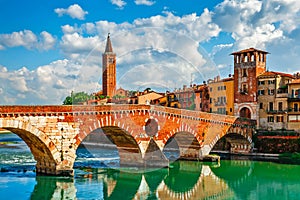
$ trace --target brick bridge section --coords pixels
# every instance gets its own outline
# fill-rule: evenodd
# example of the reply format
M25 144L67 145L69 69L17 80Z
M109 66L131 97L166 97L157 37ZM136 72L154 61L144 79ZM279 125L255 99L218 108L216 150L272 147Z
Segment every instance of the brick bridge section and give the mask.
M166 166L170 163L163 153L163 150L166 144L171 138L175 139L179 147L181 159L200 159L209 154L216 142L225 135L231 133L241 134L250 144L254 128L249 121L241 120L237 117L163 107L146 105L107 105L103 106L0 106L0 127L8 130L16 134L23 139L30 149L34 157L37 162L36 169L37 174L60 175L73 175L73 166L76 156L76 150L83 140L91 133L98 130L102 130L109 140L117 146L119 153L121 165L130 165L148 167L161 167Z

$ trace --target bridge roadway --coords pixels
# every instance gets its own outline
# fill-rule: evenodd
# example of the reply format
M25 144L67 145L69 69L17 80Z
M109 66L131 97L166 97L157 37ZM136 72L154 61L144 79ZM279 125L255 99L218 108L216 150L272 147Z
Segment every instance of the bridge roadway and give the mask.
M73 176L73 166L76 156L76 150L83 140L91 133L101 129L110 141L116 145L118 149L120 158L120 166L129 165L147 167L163 167L168 166L169 162L163 153L163 150L166 144L171 138L175 139L179 147L181 159L199 160L208 154L219 139L228 134L238 134L244 137L248 144L246 145L235 145L243 151L248 150L252 141L252 135L254 128L250 121L240 119L236 117L202 112L147 105L127 105L79 106L65 106L56 105L34 106L0 106L0 127L8 130L16 134L23 139L30 149L36 161L36 174L59 175Z

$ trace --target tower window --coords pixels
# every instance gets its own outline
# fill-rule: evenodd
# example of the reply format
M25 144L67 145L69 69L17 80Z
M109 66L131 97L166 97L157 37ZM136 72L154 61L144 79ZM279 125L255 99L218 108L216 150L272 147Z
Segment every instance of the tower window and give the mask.
M240 56L237 55L236 58L236 63L240 63Z
M245 84L242 84L242 87L241 92L243 93L247 93L248 92L247 88L247 84L243 83Z
M242 75L243 77L247 77L247 69L242 69Z
M248 62L248 57L247 54L244 58L244 62Z

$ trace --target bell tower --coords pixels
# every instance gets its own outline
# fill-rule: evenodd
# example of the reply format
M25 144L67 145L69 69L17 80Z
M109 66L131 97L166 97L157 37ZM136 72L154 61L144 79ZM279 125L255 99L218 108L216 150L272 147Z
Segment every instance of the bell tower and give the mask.
M116 55L113 51L112 44L110 38L110 34L108 34L107 39L105 51L102 55L102 85L103 95L108 96L111 98L115 95L116 91Z
M257 105L257 77L266 71L266 56L268 52L263 51L253 48L242 50L238 52L234 52L230 55L234 55L234 112L235 116L247 118L255 120L258 118Z

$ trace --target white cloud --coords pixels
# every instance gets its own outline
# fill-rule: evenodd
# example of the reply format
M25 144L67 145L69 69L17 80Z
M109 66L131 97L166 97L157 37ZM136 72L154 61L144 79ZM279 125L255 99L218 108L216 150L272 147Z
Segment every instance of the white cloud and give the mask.
M147 0L135 0L135 4L138 5L145 5L150 6L156 3L154 2L156 1Z
M14 32L10 34L0 34L0 50L3 49L11 47L15 47L22 46L28 49L32 49L47 50L51 49L55 44L56 43L56 39L49 33L45 31L41 32L39 37L34 34L31 30L23 30L25 31Z
M49 64L49 65L40 66L36 69L31 71L24 67L18 70L9 70L5 67L0 67L0 78L1 92L3 97L0 102L2 104L61 104L66 96L70 94L71 91L86 91L90 93L99 90L100 88L98 81L100 74L99 66L72 62L74 61L66 60L58 60Z
M294 0L245 0L241 1L237 0L224 0L223 2L216 6L213 12L214 14L212 19L222 30L221 32L230 34L233 45L230 52L252 47L257 48L270 52L268 63L274 70L282 71L286 69L290 71L295 71L300 66L296 66L297 61L299 61L299 56L294 53L300 46L296 41L300 40L299 28L300 22L299 18L300 8L300 1ZM231 62L231 58L223 59L225 58L219 57L218 64L223 64ZM230 53L228 48L220 50L219 54ZM280 56L273 56L276 51ZM273 66L280 66L284 68L276 67Z
M49 33L45 31L44 31L40 33L40 39L38 44L38 48L43 50L47 50L52 49L56 42L56 39Z
M62 8L57 8L53 11L58 14L58 16L68 15L72 18L76 19L83 20L85 19L85 15L89 13L88 12L83 10L78 4L74 4L70 6L66 9Z
M70 58L95 64L101 65L101 53L105 48L107 33L110 31L114 50L117 54L117 61L119 78L124 76L125 72L129 77L128 72L135 74L134 71L145 65L150 69L147 78L134 75L134 77L140 79L126 85L124 82L120 83L123 87L128 88L134 83L138 83L142 81L148 82L154 78L157 73L155 69L156 65L166 66L167 71L163 71L163 83L167 82L171 85L178 87L183 84L189 84L191 80L191 74L196 74L193 78L202 81L208 78L213 71L214 66L207 67L208 64L213 64L208 55L204 56L203 52L199 53L199 42L208 40L213 37L217 36L221 29L211 21L211 17L212 13L205 9L201 15L192 14L179 17L167 12L163 15L159 15L148 18L137 19L131 24L127 22L119 24L113 22L103 21L99 21L95 23L88 23L84 24L80 27L73 27L67 26L67 30L77 30L71 34L64 30L65 34L60 42L61 48L68 58ZM168 76L169 71L174 69L174 73L183 74L179 81L175 76ZM82 37L84 34L92 34L97 36ZM159 83L157 78L155 82ZM127 78L122 80L128 80Z
M127 3L125 1L121 0L110 0L112 4L117 6L119 9L123 9L124 7Z

